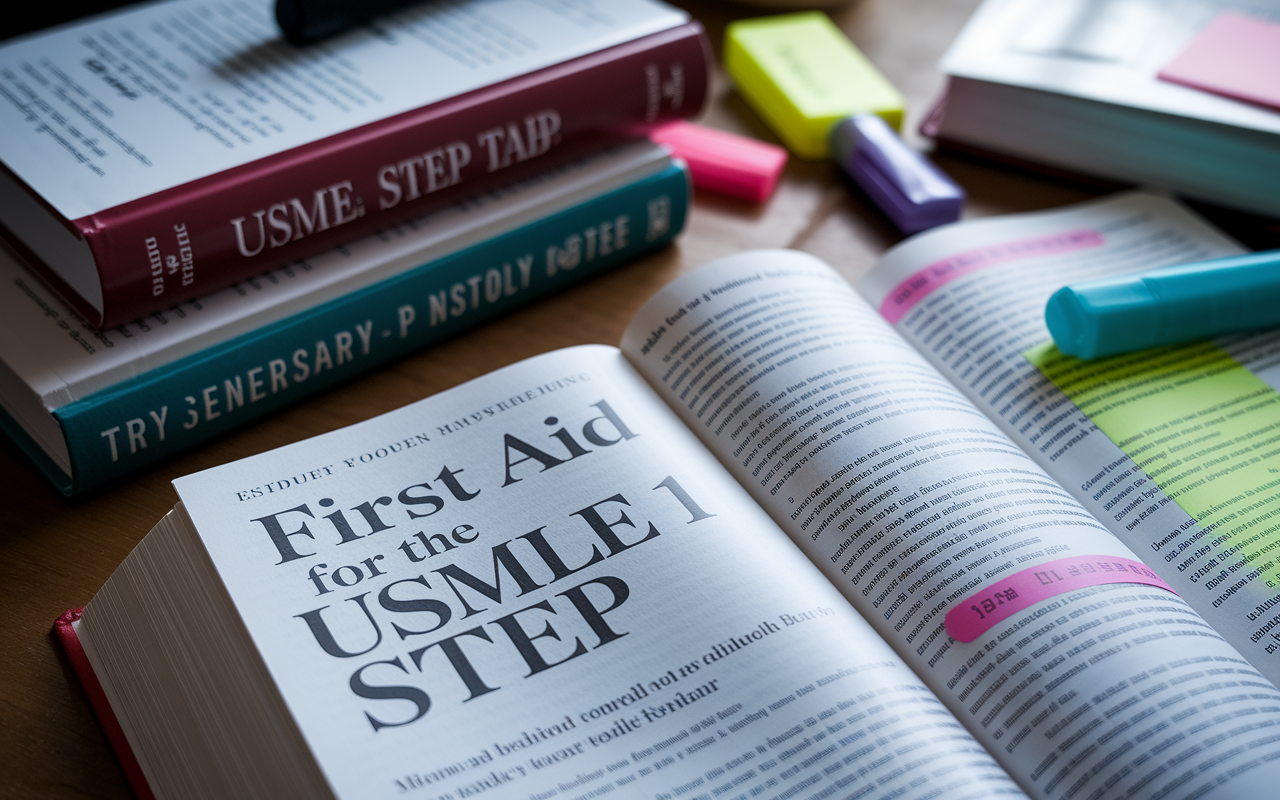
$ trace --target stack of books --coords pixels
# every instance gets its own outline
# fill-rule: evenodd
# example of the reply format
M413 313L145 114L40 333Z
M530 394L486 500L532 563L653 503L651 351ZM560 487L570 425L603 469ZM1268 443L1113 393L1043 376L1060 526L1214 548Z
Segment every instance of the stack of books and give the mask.
M662 149L636 137L655 124L696 114L707 92L709 51L701 27L686 14L651 0L556 6L529 0L425 4L326 42L299 49L282 41L268 0L234 3L174 0L126 10L10 42L0 49L0 232L8 252L0 255L0 423L68 495L89 489L446 336L661 246L682 229L688 205L688 173Z

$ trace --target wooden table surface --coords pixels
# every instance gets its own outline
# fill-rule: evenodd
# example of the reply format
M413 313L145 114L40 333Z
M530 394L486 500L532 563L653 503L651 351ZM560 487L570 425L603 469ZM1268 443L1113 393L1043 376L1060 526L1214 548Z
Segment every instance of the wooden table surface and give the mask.
M866 199L854 192L831 163L791 160L776 194L762 206L702 192L697 194L687 230L666 250L331 391L80 500L66 501L26 460L12 443L0 436L0 508L6 521L0 532L0 797L123 798L131 794L81 689L49 629L63 610L86 603L141 537L175 504L171 479L364 420L527 357L556 348L585 343L617 343L627 320L651 294L681 273L719 257L747 249L785 247L808 251L824 259L853 282L900 236ZM829 10L834 20L907 97L907 140L921 148L927 144L913 132L944 85L936 63L978 0L859 0ZM970 193L965 217L1035 210L1087 199L1095 190L944 152L934 159ZM777 141L720 74L702 120L706 124L772 141ZM678 2L704 23L718 55L726 22L767 12L733 2Z

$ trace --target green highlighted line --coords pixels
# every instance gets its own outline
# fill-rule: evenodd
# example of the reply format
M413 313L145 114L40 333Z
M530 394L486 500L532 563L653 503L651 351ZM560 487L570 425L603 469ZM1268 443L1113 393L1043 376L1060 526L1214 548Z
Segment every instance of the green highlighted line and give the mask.
M1280 426L1280 394L1210 341L1088 361L1064 355L1050 342L1027 351L1024 356L1067 395L1094 424L1136 462L1157 485L1209 533L1198 546L1181 553L1176 568L1191 575L1191 580L1221 593L1213 604L1217 605L1258 578L1266 578L1265 586L1280 586ZM1268 591L1261 583L1255 590Z

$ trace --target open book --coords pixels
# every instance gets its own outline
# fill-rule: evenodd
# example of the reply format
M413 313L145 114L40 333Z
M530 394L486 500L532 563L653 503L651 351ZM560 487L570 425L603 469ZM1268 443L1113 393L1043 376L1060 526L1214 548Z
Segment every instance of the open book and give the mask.
M1280 338L1264 335L1153 355L1153 375L1136 363L1073 364L1047 350L1038 308L1063 280L1231 252L1233 244L1165 199L1129 195L1067 210L957 224L911 239L886 256L856 292L817 258L790 251L751 252L710 265L668 286L635 317L619 349L587 345L527 360L382 417L176 481L181 503L151 532L64 634L77 636L151 792L167 797L658 798L1267 798L1280 778L1280 702L1270 633L1276 622L1272 445L1264 417L1278 413L1264 363ZM1100 390L1090 371L1110 371Z

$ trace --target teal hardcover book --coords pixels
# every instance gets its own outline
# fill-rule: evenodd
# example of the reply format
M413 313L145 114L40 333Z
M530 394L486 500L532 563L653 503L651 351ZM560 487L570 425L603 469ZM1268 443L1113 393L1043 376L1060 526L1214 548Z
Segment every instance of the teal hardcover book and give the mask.
M350 245L320 257L286 267L207 298L103 332L87 327L7 258L0 258L0 328L8 328L0 345L0 397L6 414L1 425L66 495L78 494L238 427L257 418L667 244L684 225L689 201L687 172L653 144L633 143Z

